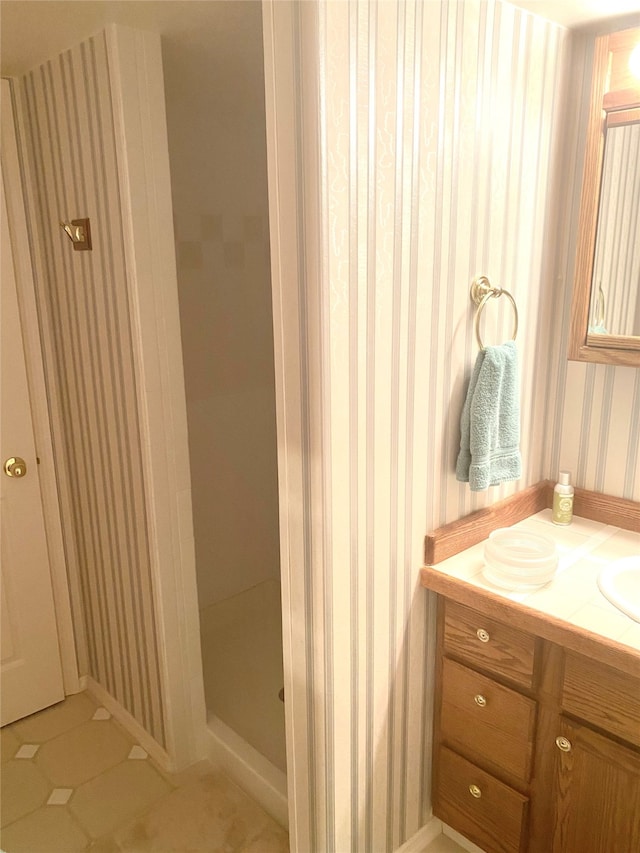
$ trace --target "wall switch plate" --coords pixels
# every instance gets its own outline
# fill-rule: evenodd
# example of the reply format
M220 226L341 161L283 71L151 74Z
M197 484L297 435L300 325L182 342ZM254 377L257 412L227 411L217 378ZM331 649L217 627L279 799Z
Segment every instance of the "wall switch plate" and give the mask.
M89 217L82 219L77 219L70 222L60 222L61 225L71 240L73 244L74 251L86 251L92 249L91 239L90 224Z

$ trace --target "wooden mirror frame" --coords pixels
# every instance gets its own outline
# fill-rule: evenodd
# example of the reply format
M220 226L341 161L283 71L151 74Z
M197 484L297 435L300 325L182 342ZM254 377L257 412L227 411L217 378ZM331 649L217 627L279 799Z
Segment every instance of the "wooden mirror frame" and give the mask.
M569 343L569 359L573 360L640 367L640 336L590 335L588 331L589 315L603 163L605 132L608 120L610 126L615 123L614 112L640 108L640 82L620 70L620 57L624 56L625 64L633 47L640 42L640 28L633 28L598 37L595 42L592 81L589 108L576 257Z

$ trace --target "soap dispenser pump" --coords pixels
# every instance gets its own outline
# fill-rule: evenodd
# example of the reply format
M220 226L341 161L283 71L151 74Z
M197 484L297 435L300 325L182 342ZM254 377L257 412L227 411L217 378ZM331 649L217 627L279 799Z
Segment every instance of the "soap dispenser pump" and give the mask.
M557 525L568 525L572 522L573 513L574 489L570 482L570 472L565 471L561 471L559 477L559 481L554 488L552 518L552 522Z

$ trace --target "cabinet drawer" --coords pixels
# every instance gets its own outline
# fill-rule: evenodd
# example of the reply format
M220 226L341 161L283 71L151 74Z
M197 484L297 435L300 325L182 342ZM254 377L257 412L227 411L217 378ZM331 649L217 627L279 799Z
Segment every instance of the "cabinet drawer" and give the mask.
M445 747L440 747L437 756L437 784L434 801L434 814L485 850L503 853L519 853L524 846L528 808L528 798L515 791Z
M483 758L494 768L500 768L523 782L528 782L530 778L536 711L536 702L523 696L460 664L445 658L443 664L441 727L443 739L474 759Z
M480 667L504 677L519 685L529 688L533 686L533 679L535 648L535 637L487 617L469 608L446 600L444 627L444 649L455 656L459 656Z
M635 745L640 747L640 678L632 676L579 654L567 652L565 656L565 666L562 703L563 710Z

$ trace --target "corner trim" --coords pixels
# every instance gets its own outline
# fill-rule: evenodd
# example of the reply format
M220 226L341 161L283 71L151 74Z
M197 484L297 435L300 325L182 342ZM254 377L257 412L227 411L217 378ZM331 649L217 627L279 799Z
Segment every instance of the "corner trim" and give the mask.
M139 408L143 467L166 748L177 771L203 758L206 715L200 643L182 348L181 343L164 88L160 35L110 23L106 31L127 274L136 387Z
M152 759L166 772L170 772L174 769L170 756L161 746L116 699L90 676L86 675L80 678L81 689L86 690L91 697L100 705L106 708L114 718L128 733L134 739L144 748Z

